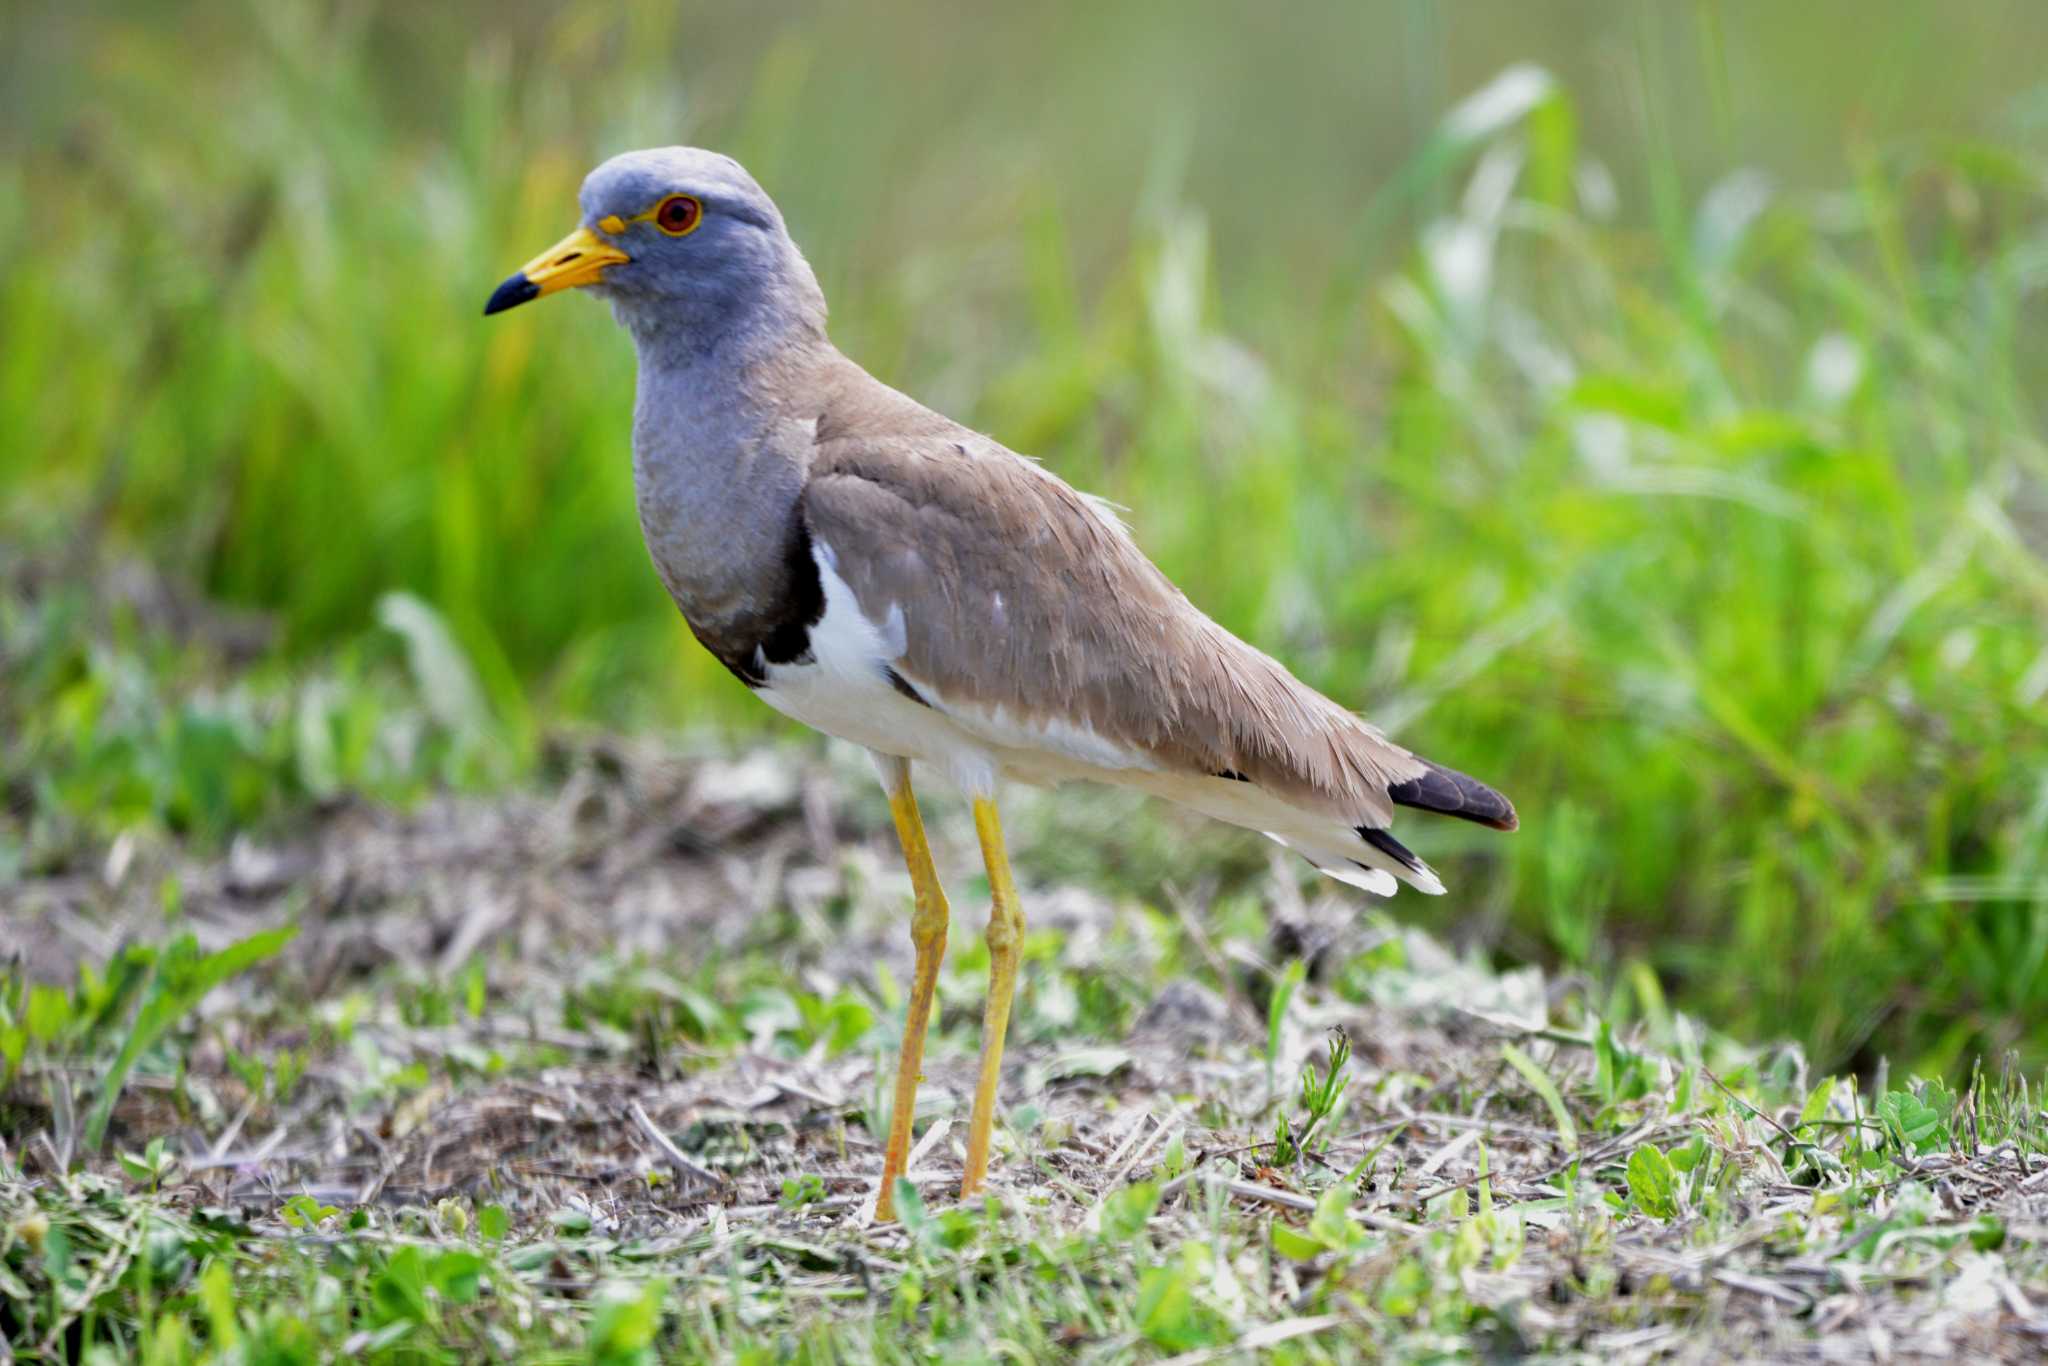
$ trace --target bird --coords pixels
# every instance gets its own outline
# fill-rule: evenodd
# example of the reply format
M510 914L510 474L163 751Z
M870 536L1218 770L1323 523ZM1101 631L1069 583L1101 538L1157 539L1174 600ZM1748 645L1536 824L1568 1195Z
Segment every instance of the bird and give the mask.
M1000 785L1092 780L1133 789L1268 836L1336 879L1375 894L1444 891L1438 875L1389 831L1397 806L1455 817L1510 832L1519 824L1514 805L1484 782L1416 755L1202 613L1142 551L1116 509L1044 467L879 381L831 344L823 291L773 200L735 159L682 146L626 152L603 162L581 183L578 226L495 288L486 316L575 288L607 300L638 356L631 445L637 515L654 567L696 640L770 708L872 755L911 880L914 966L875 1217L893 1220L895 1184L905 1174L926 1036L951 917L912 785L913 769L946 778L968 798L992 899L985 934L991 969L959 1198L985 1191L1004 1044L1026 928L996 806Z

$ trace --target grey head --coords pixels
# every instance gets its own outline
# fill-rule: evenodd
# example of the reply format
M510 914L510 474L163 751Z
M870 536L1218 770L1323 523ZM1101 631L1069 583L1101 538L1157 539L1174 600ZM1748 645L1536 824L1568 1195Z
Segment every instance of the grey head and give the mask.
M624 152L589 173L579 194L581 225L502 284L485 307L488 315L565 288L586 287L612 302L617 316L641 344L703 352L732 344L823 338L825 301L810 268L790 238L777 206L738 162L721 154L688 146Z

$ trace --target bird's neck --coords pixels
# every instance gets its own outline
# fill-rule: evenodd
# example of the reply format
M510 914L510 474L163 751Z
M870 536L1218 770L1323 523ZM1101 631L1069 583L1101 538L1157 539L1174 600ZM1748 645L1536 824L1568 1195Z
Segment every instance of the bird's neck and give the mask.
M688 620L701 632L758 613L783 589L789 542L814 438L816 414L797 413L783 396L804 391L801 377L831 352L820 331L803 329L773 345L757 336L705 343L684 333L631 325L640 358L633 438L636 499L645 541L662 580Z

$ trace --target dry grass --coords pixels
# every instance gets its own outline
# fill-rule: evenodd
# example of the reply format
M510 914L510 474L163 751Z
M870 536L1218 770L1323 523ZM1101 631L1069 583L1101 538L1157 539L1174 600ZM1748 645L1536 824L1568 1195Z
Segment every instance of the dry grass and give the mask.
M106 1153L87 1152L79 1120L106 1057L80 1034L29 1054L7 1090L4 1207L9 1335L25 1360L76 1339L144 1347L189 1317L195 1344L221 1344L201 1294L140 1296L131 1263L167 1236L190 1239L185 1281L202 1287L208 1255L234 1263L243 1346L282 1341L266 1313L297 1316L361 1350L604 1354L602 1338L644 1320L662 1351L738 1355L749 1342L836 1358L1021 1348L1090 1359L1278 1351L1314 1361L1392 1352L1557 1350L1619 1359L2037 1357L2048 1328L2048 1168L2041 1116L2012 1081L1984 1082L1945 1113L1935 1141L1894 1143L1847 1083L1818 1087L1789 1048L1754 1055L1670 1020L1607 1044L1581 987L1485 970L1274 867L1245 913L1224 895L1167 913L1070 887L1041 886L990 1204L953 1209L978 986L972 883L957 886L955 938L905 1225L871 1222L907 895L877 804L825 767L788 753L689 761L640 745L585 739L561 746L553 787L498 800L438 798L410 812L343 804L268 846L241 840L222 858L116 845L98 875L32 879L15 888L5 931L19 980L61 981L165 930L165 888L203 949L296 925L284 951L213 992L144 1056L116 1109ZM476 1255L478 1288L425 1296L420 1321L390 1313L409 1247ZM1329 1115L1311 1120L1294 1080L1305 1063L1325 1068L1334 1030L1354 1049ZM1629 1179L1645 1150L1666 1154L1667 1191ZM29 1252L68 1229L68 1271ZM940 804L942 845L961 851L956 811ZM1291 1162L1276 1151L1276 1124L1307 1141ZM1126 1014L1102 1000L1116 982L1142 996ZM1022 826L1060 819L1027 803Z

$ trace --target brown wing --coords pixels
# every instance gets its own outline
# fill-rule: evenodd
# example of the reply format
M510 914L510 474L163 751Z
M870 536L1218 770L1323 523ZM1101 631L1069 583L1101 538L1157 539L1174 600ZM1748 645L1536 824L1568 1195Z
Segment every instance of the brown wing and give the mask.
M1204 616L1142 553L1110 514L1040 467L868 380L823 416L804 501L810 532L830 553L870 619L882 623L900 606L906 644L894 667L916 687L943 702L1004 708L1018 718L1060 718L1190 773L1243 778L1352 825L1385 826L1392 813L1387 787L1423 776L1428 766Z

